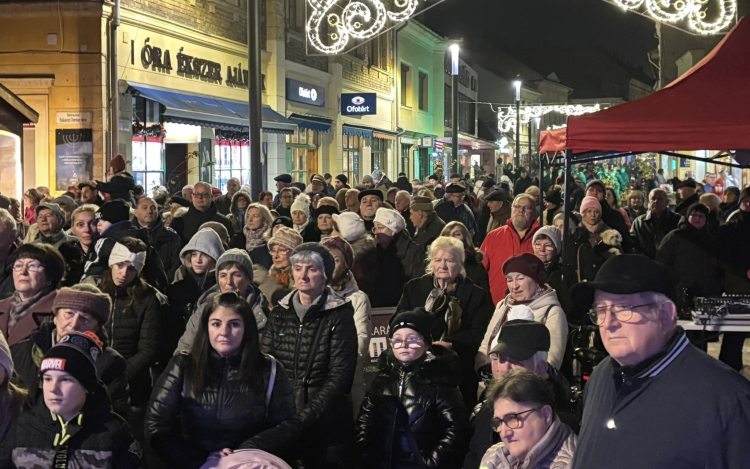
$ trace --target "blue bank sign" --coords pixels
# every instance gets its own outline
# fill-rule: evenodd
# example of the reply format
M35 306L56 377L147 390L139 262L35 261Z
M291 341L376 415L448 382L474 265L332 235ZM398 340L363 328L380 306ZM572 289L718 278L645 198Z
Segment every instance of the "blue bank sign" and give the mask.
M341 115L352 115L356 116L361 115L373 115L377 114L377 98L376 93L342 93L341 98Z
M287 100L293 101L320 107L325 106L325 88L296 80L288 78L286 80L286 96Z

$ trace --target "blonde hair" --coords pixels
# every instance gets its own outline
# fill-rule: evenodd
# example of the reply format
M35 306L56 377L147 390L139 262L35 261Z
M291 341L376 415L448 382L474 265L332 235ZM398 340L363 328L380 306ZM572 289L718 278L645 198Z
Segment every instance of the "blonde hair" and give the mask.
M71 215L71 225L75 224L75 219L77 215L83 212L88 212L95 215L99 208L96 204L85 204L80 206L73 211Z
M526 189L525 193L528 194L533 195L531 196L537 197L540 195L540 191L538 187L536 186L531 186Z
M441 251L450 251L461 264L461 275L466 275L464 266L465 258L465 252L463 243L456 238L445 236L440 236L434 240L430 246L427 260L428 260L426 271L427 275L433 275L434 271L432 266L432 262L436 254Z
M264 220L265 227L269 227L273 222L273 216L269 210L266 206L259 203L251 203L247 208L245 214L245 224L243 227L247 225L247 219L250 209L255 209L259 210Z
M340 211L340 207L336 199L335 199L331 197L323 197L319 199L318 203L318 207L323 206L330 206L335 208Z
M719 206L722 202L719 196L715 194L711 193L705 193L699 197L699 202L707 207L713 211L719 211Z

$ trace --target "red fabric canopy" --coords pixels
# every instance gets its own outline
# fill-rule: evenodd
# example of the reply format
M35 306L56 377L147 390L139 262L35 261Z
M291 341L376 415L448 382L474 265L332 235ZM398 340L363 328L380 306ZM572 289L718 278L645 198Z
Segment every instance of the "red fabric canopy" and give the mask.
M641 152L750 149L750 89L747 84L750 73L750 20L743 17L733 29L713 51L681 77L666 87L643 98L591 114L569 118L567 128L543 132L540 136L540 151L552 153L569 149L576 153L591 151Z

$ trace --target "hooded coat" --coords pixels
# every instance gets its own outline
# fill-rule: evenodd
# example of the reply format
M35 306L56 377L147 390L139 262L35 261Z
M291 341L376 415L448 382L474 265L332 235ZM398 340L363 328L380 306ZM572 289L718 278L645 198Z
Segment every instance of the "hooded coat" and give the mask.
M520 462L510 454L504 443L499 443L489 448L482 460L481 469L570 469L577 442L577 436L567 425L560 421L559 417L555 416L555 420L544 435L528 452L524 460Z
M468 437L468 414L458 387L461 377L461 362L455 353L440 346L434 346L420 358L409 364L403 364L395 358L391 349L381 355L378 375L374 380L362 405L357 421L356 442L366 469L451 468L459 468Z

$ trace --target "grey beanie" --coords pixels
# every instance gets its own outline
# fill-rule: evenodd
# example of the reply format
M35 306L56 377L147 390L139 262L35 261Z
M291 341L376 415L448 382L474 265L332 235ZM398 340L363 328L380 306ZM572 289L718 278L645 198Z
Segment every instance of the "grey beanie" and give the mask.
M373 177L369 175L365 175L362 180L363 183L368 182L374 183Z
M254 276L253 273L253 264L251 259L246 250L234 248L226 251L218 258L216 265L216 277L218 283L219 273L223 264L230 262L235 262L238 266L245 274L250 281L253 281Z
M6 376L7 380L10 380L12 375L13 369L13 362L12 357L9 346L3 334L0 332L0 364L6 371Z
M36 207L35 214L38 219L39 213L41 210L46 209L52 211L54 215L56 215L63 225L65 223L66 217L65 213L61 207L56 203L48 202L40 205Z
M194 235L187 244L180 252L180 257L185 263L186 261L185 257L192 251L198 251L207 255L216 261L217 261L225 251L220 238L214 230L207 228L203 228Z

